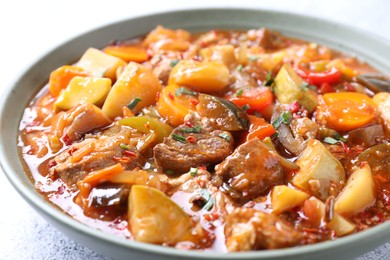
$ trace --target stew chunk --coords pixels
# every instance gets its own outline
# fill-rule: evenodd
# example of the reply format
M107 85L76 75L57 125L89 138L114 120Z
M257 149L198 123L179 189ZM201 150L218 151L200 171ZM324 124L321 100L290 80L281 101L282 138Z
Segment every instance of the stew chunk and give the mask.
M228 191L234 200L248 200L260 195L272 186L280 184L283 182L284 174L277 155L269 150L265 144L261 142L258 138L254 138L238 147L233 154L228 157L220 164L216 168L216 174L221 176L225 183L228 187Z
M159 144L154 147L154 158L158 167L165 171L169 170L178 173L184 173L189 171L191 167L196 167L219 163L225 159L233 150L233 139L230 133L225 131L216 130L208 119L204 118L201 119L194 114L187 115L186 123L174 129L169 137L165 139L163 143Z
M262 212L254 209L242 208L236 208L229 216L225 228L226 244L228 251L244 251L264 249L274 249L292 246L299 244L301 239L301 235L293 226L276 215L268 214Z

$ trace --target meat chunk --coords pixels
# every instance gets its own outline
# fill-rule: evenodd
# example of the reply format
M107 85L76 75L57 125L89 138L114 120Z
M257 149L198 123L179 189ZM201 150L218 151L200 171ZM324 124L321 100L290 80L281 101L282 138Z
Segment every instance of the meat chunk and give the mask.
M254 209L242 208L237 208L228 216L224 232L225 232L227 249L232 252L237 251L244 251L264 249L272 249L283 248L298 245L301 240L301 235L291 224L277 216L272 214L267 214Z
M89 172L103 168L120 162L125 169L132 169L139 165L138 162L138 153L134 148L131 152L131 156L125 156L130 152L127 150L122 148L121 144L131 144L130 137L133 135L132 130L124 127L116 126L115 129L111 129L99 136L88 138L79 143L74 144L65 151L55 157L53 164L55 165L50 170L51 175L60 177L70 188L73 188L77 182L85 177Z
M154 158L158 167L164 171L170 170L176 173L184 173L189 171L191 167L196 167L216 164L224 160L233 150L233 138L229 132L219 130L215 130L210 121L206 118L201 119L196 116L192 115L187 118L186 123L173 130L169 137L165 139L163 143L159 144L154 147Z
M259 139L255 138L241 145L228 157L220 164L216 166L216 174L222 177L227 191L233 199L244 202L257 196L261 195L272 186L283 183L284 173L282 167L279 163L279 160L277 155L269 150L266 145L262 143Z

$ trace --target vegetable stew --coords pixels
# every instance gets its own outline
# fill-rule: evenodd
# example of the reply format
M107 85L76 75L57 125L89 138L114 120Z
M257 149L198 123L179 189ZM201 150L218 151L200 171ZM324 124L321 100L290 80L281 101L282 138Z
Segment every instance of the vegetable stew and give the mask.
M242 31L212 31L200 33L169 29L159 26L143 38L111 42L103 49L88 48L78 62L53 69L47 84L26 107L21 121L18 144L22 159L38 190L46 199L77 220L91 227L132 240L185 249L209 250L223 252L275 249L316 243L339 238L379 224L390 219L390 80L366 63L318 44L288 37L265 28Z

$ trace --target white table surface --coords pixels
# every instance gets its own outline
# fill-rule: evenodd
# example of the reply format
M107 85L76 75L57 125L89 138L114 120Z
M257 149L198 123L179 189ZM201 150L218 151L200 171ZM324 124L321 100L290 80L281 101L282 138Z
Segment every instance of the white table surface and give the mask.
M221 1L202 0L192 1L148 1L120 0L98 1L83 0L49 1L37 0L33 1L12 0L1 2L0 12L0 93L30 64L48 50L70 38L94 28L111 22L125 19L132 16L167 10L197 7L254 7L285 11L321 17L370 31L390 40L390 0L328 0L324 1L306 0L289 1L285 0L231 1L227 0ZM44 220L29 207L9 184L0 169L0 259L108 259L83 246L62 234ZM358 259L390 259L390 243L360 257Z

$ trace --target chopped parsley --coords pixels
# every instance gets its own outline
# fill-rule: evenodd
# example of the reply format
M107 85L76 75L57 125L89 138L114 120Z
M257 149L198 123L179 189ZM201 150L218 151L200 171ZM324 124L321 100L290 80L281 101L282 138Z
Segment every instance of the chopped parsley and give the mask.
M335 144L339 142L339 141L331 137L326 137L323 141L326 143L331 144Z
M190 170L190 175L192 176L196 176L198 172L198 168L191 167Z
M130 109L134 109L138 103L142 101L143 100L139 97L136 97L126 106Z
M177 134L172 134L172 138L177 141L184 143L186 143L186 138L184 136Z
M242 71L244 67L242 64L239 64L236 68L237 71Z
M224 132L220 134L219 133L219 137L220 137L228 141L232 140L231 139L229 134L225 132Z
M237 91L236 96L237 97L239 97L243 95L244 90L242 89L241 89Z
M244 111L248 111L246 110L250 109L250 106L247 104L243 106L240 108Z
M194 96L198 95L197 94L197 92L189 90L189 89L182 87L181 87L177 89L175 93L176 96L182 96L184 94Z
M283 123L283 124L287 124L291 122L292 118L292 113L289 111L285 111L279 115L277 119L272 122L272 126L276 129L277 128Z
M272 78L272 71L269 71L266 76L265 82L264 85L267 86L271 86L274 82L274 78Z
M195 126L193 127L183 128L179 129L180 132L187 133L200 133L200 132L202 128L201 126Z
M171 67L175 67L180 61L179 59L173 59L172 61L171 59L170 65Z
M211 195L208 190L203 188L200 193L200 195L206 202L206 203L203 207L204 210L210 210L214 205L214 199Z
M346 139L341 136L341 135L337 133L337 135L335 135L335 138L331 137L325 137L323 141L326 143L331 144L333 144L331 145L341 142L339 143L346 142Z
M130 150L130 146L126 144L122 143L121 142L120 147L125 150Z

